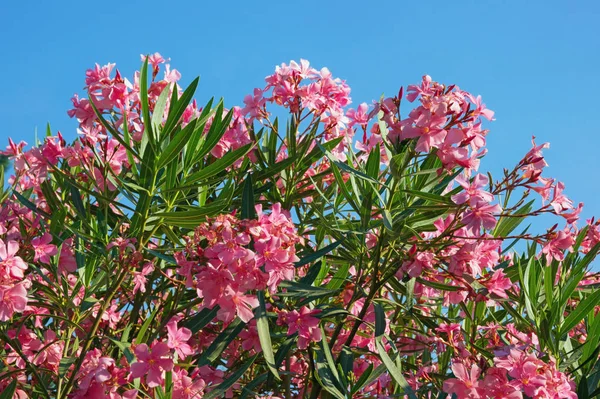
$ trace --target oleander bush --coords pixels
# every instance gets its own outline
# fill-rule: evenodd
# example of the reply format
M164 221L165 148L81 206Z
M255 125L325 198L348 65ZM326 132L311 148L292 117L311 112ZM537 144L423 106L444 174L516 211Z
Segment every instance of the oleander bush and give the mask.
M86 71L84 96L74 95L69 115L79 122L77 139L71 142L48 127L46 137L30 146L10 141L5 151L14 172L0 194L0 398L445 398L591 398L600 395L600 291L592 263L600 248L600 222L579 220L582 204L576 206L564 193L564 184L545 175L544 144L534 144L518 163L495 178L485 171L487 125L495 115L477 97L455 86L438 83L427 76L393 96L351 108L350 87L325 68L317 70L304 60L281 65L240 106L228 107L219 99L200 106L193 98L199 79L184 89L177 84L181 76L159 53L142 57L143 67L129 80L110 64ZM536 227L545 213L557 223L545 231Z

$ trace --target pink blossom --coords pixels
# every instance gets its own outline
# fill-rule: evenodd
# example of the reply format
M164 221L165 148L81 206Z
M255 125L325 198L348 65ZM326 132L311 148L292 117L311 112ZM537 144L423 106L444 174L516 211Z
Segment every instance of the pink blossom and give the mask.
M163 381L162 375L163 371L171 371L174 365L173 361L170 357L170 351L168 345L163 342L155 342L150 350L146 344L141 344L137 345L134 351L138 361L131 365L131 374L132 378L137 378L145 376L148 387L153 388L162 385Z
M168 338L167 344L170 349L174 349L180 359L184 359L188 356L193 354L194 352L190 346L187 342L191 337L192 333L189 329L184 327L180 328L177 327L177 320L172 320L167 324Z
M572 252L573 250L572 245L576 242L572 232L567 228L557 232L558 233L553 233L553 237L548 241L547 241L542 249L542 253L546 255L546 260L549 265L553 259L560 261L564 260L564 251L566 250Z
M482 99L480 95L476 97L470 94L466 94L476 107L474 111L473 109L473 115L474 117L478 117L480 115L491 121L493 120L494 112L486 108L485 104L482 103Z
M205 379L200 378L199 373L194 373L190 376L186 370L178 370L173 373L173 399L202 399L206 385Z
M501 269L497 269L493 274L487 281L481 283L487 288L488 292L497 296L501 298L508 298L506 291L510 289L513 285L510 279L506 277L505 273Z
M454 394L459 398L481 398L480 390L480 381L477 381L482 370L476 365L472 365L470 374L464 364L459 362L454 362L451 368L456 378L451 378L446 380L443 385L443 391L449 394Z
M15 312L22 312L25 310L27 303L27 292L23 284L18 284L11 287L11 286L0 285L0 321L6 321L10 319Z
M415 138L419 138L415 147L416 151L425 152L429 152L433 148L440 148L448 132L442 128L446 122L446 118L432 115L430 111L423 109L417 109L412 111L409 117L403 121L404 127L402 131L402 139Z
M470 206L470 207L465 213L462 218L462 222L473 232L479 232L480 228L482 227L487 230L493 229L497 223L496 218L494 215L500 213L502 209L499 204L492 205L483 201L477 201L475 204Z
M458 184L464 188L464 190L450 198L458 205L468 202L473 205L478 201L490 202L494 199L492 194L481 189L488 186L489 182L489 178L485 175L481 174L477 174L470 183L465 177L461 176L456 177L455 180Z
M481 385L485 393L485 397L496 399L522 399L522 393L518 391L514 384L509 381L506 374L506 370L497 367L493 367L488 369Z
M562 212L573 208L573 202L567 197L563 193L565 186L563 182L558 182L556 186L555 186L553 198L551 204L557 214L559 214Z
M143 267L141 272L134 272L133 280L134 284L133 292L134 294L139 291L145 294L146 290L147 279L146 276L150 275L154 270L154 266L151 262L147 262Z
M252 309L258 307L258 298L251 296L242 294L229 287L225 288L225 294L218 302L220 307L217 316L222 320L226 322L232 320L235 314L244 322L249 322L254 316Z
M368 104L363 102L358 107L356 110L350 108L346 113L346 114L350 121L349 123L349 127L353 127L354 125L358 125L365 128L370 118L369 117L368 108Z
M10 240L6 242L0 239L0 267L4 270L0 270L7 278L22 279L24 276L24 272L28 267L21 257L15 255L19 249L19 244L15 241Z
M321 340L321 332L319 328L320 319L315 316L321 312L316 309L312 310L305 306L301 306L300 312L293 310L279 315L278 324L287 325L288 327L287 336L291 335L297 332L298 334L298 349L306 349L309 342L317 342Z
M35 253L34 257L34 261L37 262L39 261L46 264L50 264L50 257L56 255L58 252L57 247L51 243L52 237L49 233L45 233L42 237L35 237L32 241L32 245L34 248Z

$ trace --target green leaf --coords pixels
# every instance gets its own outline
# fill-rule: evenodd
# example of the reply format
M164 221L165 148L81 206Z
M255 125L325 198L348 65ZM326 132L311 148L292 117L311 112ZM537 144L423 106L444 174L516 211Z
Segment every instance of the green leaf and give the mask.
M248 144L233 151L227 153L221 158L215 160L215 161L204 168L188 176L185 180L186 186L211 177L224 171L239 159L246 155L252 148L254 144Z
M146 333L147 333L149 329L151 324L154 319L160 308L158 307L157 306L147 318L140 329L137 335L136 340L137 344L144 343L145 341Z
M339 383L334 376L337 372L331 369L326 360L325 354L321 348L318 346L314 348L315 356L315 364L317 373L315 376L322 387L331 394L335 397L339 399L346 399L345 395L341 392L338 387Z
M140 100L142 108L142 113L144 128L144 132L142 137L142 141L147 140L150 144L151 149L155 146L156 140L152 127L152 126L149 108L148 93L148 57L146 57L144 63L140 72L139 84L140 88ZM142 142L142 146L144 150L146 146ZM145 151L142 151L142 154L145 155Z
M169 212L159 212L154 214L154 217L162 219L164 223L175 226L185 228L194 228L196 227L206 220L206 217L216 215L229 206L229 201L216 201L207 205L194 209Z
M2 392L0 394L0 399L12 399L15 393L17 386L17 379L13 378L12 382L6 386Z
M334 249L338 247L346 238L342 238L342 239L328 245L314 252L308 253L305 251L297 255L301 259L295 263L295 267L299 267L307 264L317 260L330 252Z
M86 211L83 203L81 198L81 194L78 189L74 186L69 184L70 186L71 199L76 210L79 215L83 220L87 220Z
M314 287L310 285L300 284L302 283L291 281L282 281L279 286L281 288L285 288L287 292L281 292L276 295L286 297L291 297L300 298L303 302L307 302L324 297L330 297L336 295L340 290L332 290L320 287Z
M532 210L533 206L534 200L531 200L516 211L510 216L505 216L501 217L496 226L493 233L494 237L506 237L524 221L526 218L519 215L526 215Z
M239 380L248 369L254 362L258 355L257 354L252 357L238 369L214 389L208 393L203 396L203 399L209 399L220 398L225 397L225 392Z
M222 120L220 118L222 114L223 110L223 106L222 102L221 102L209 129L208 133L206 135L205 140L203 145L195 155L195 159L199 159L202 158L210 152L218 143L228 129L233 116L233 110L230 110Z
M370 376L373 370L373 364L369 362L367 369L363 372L359 378L351 388L351 394L353 395L357 392L363 388Z
M180 98L179 98L174 106L172 105L166 122L165 123L162 134L164 138L168 137L178 124L181 117L185 111L186 107L188 106L191 101L197 87L199 80L198 76L186 89Z
M600 290L597 290L590 295L581 302L578 305L569 315L562 324L560 328L561 335L568 333L572 329L597 305L600 303Z
M160 169L171 162L175 158L179 155L186 144L187 144L196 125L196 121L192 121L183 129L177 133L162 152L157 163L157 169Z
M211 309L203 308L202 310L185 322L184 326L192 331L193 335L199 331L216 317L219 307L218 305Z
M156 102L153 112L152 117L152 124L154 129L159 130L161 126L166 105L169 95L173 86L170 82L163 89L159 97Z
M416 395L401 372L401 369L397 367L396 363L390 358L384 346L382 341L384 334L386 322L385 319L385 314L381 305L377 303L374 304L375 310L375 338L377 351L382 361L389 372L391 377L393 378L407 396L412 399L417 399Z
M51 216L44 211L40 209L34 204L18 192L17 191L13 191L13 193L18 200L23 205L35 213L43 216L47 218L51 218Z
M236 338L246 325L239 319L235 319L227 328L227 329L220 334L213 340L211 344L202 354L198 360L198 366L208 365L216 361L225 348Z
M263 353L263 355L269 369L278 380L280 379L277 369L275 366L275 362L268 321L266 308L264 291L258 291L257 295L259 302L259 306L256 310L255 315L256 322L259 339Z
M256 216L254 196L254 191L253 184L252 173L249 173L244 184L242 196L242 200L241 219L254 219Z
M380 155L380 145L375 145L377 146L373 147L369 155L365 168L367 175L376 180L378 180L379 176L381 162Z
M400 191L414 196L423 199L433 202L438 203L449 205L455 205L449 196L444 196L428 192L419 191L415 190L406 189Z
M341 287L348 276L350 265L349 263L343 263L338 269L330 281L327 283L326 287L327 289L336 290Z

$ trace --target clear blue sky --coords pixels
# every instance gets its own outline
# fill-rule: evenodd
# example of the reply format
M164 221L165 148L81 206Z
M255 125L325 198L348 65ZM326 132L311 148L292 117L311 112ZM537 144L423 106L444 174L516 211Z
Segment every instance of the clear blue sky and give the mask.
M531 134L552 144L547 152L548 174L565 182L567 195L586 204L585 217L600 215L599 153L600 135L598 101L600 90L600 1L491 1L352 1L179 1L9 1L0 1L0 39L2 88L0 92L0 144L10 136L32 142L36 126L42 135L47 122L68 137L74 137L76 123L65 115L72 95L84 86L84 71L95 63L115 62L126 77L140 66L140 53L161 52L182 73L184 85L200 74L199 100L204 101L211 96L224 96L228 105L240 104L245 94L264 83L263 78L282 62L306 58L316 67L326 66L335 74L351 85L354 104L397 93L399 86L417 82L423 74L482 95L487 106L495 111L497 121L487 125L491 130L488 143L489 153L482 165L482 170L500 171L503 166L512 166L530 147Z

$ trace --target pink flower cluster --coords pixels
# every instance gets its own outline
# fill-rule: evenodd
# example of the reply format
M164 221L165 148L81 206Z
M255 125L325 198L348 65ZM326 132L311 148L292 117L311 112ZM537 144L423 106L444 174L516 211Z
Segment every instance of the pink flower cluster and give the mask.
M266 107L266 103L275 103L288 109L290 113L295 114L298 121L303 120L310 116L313 123L318 119L323 125L323 138L328 141L344 135L350 141L354 132L348 129L348 119L343 109L351 102L349 86L343 81L338 78L334 78L326 67L316 71L307 60L301 60L299 64L292 60L289 65L284 64L276 67L275 73L264 78L267 84L264 89L255 88L253 95L247 95L244 99L245 107L240 111L250 121L268 119L270 114ZM343 151L348 142L341 142L334 152L343 159ZM304 110L308 114L303 114Z
M492 120L494 113L485 107L480 97L475 97L469 93L461 90L456 86L445 86L433 81L430 76L424 76L420 85L409 85L407 99L411 102L419 99L420 104L410 112L406 118L400 120L400 106L402 91L399 98L388 98L376 104L375 111L382 111L384 120L390 129L389 138L392 142L396 142L408 139L416 139L416 151L429 153L434 149L444 168L450 170L456 167L462 167L468 170L476 170L479 165L479 158L484 155L487 131L481 128L481 117Z
M455 359L451 367L455 377L445 380L443 388L447 394L455 394L459 398L496 398L521 399L525 396L531 398L552 398L559 399L563 398L576 399L575 384L566 374L558 370L554 361L544 362L534 354L517 349L511 349L508 354L494 358L494 366L487 369L481 380L482 368L476 364L469 365L460 359Z
M259 304L256 296L246 293L267 288L274 294L279 283L284 280L292 280L295 274L294 263L299 260L296 254L295 246L300 240L290 216L282 210L280 204L274 204L269 214L264 213L261 206L257 205L258 220L240 220L232 215L221 215L202 224L195 230L195 235L188 240L185 250L174 254L179 266L178 274L185 277L187 286L195 288L199 297L204 299L202 306L209 309L219 305L217 318L228 323L237 315L246 323L253 318L252 310Z

